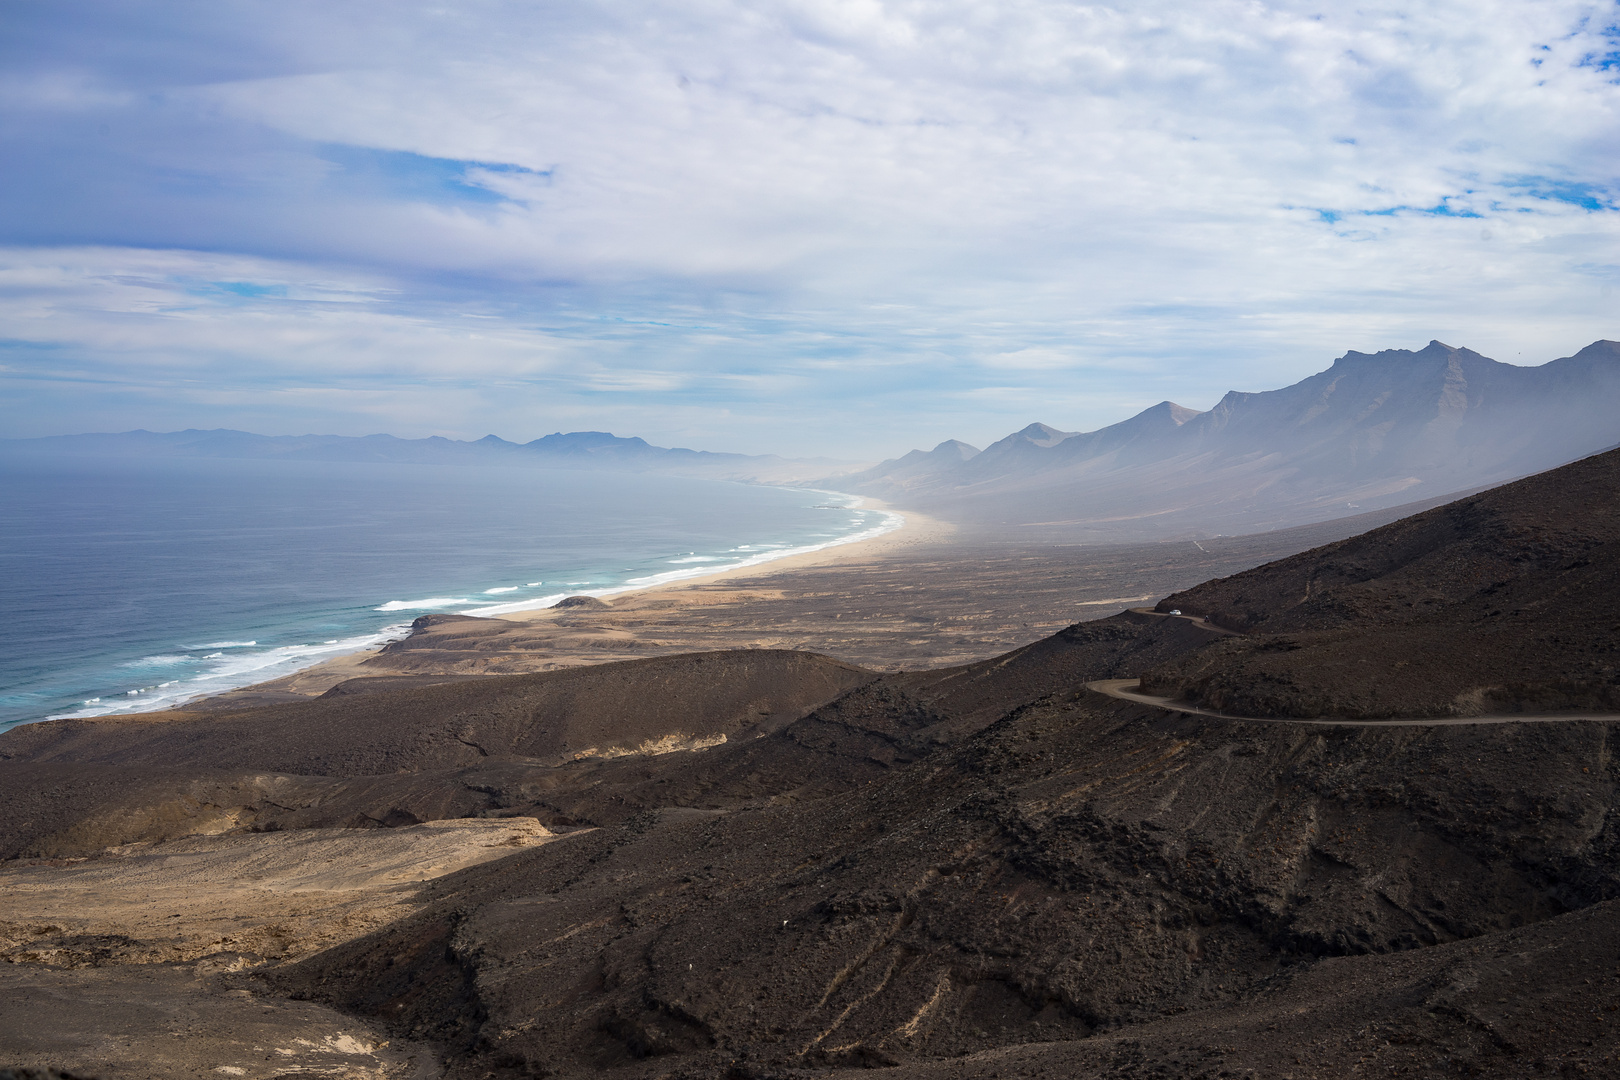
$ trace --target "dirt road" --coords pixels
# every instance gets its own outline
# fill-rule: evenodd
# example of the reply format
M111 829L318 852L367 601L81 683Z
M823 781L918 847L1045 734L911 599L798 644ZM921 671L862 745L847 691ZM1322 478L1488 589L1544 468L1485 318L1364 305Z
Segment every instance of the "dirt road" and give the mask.
M1577 721L1620 722L1620 714L1574 713L1540 715L1520 714L1504 714L1469 717L1401 718L1378 720L1280 718L1263 718L1229 715L1167 698L1141 693L1137 679L1112 679L1086 683L1086 688L1111 697L1181 713L1241 722L1299 724L1327 726L1438 726Z

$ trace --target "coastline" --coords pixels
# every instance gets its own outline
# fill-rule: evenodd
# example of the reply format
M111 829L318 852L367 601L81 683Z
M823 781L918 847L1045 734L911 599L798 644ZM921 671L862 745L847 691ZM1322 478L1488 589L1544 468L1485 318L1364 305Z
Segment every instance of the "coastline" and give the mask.
M692 571L690 575L658 582L597 591L585 590L578 594L596 597L627 598L710 584L749 571L772 574L832 565L851 559L886 556L909 547L944 542L957 531L955 525L911 511L897 511L878 500L862 497L860 508L875 510L900 519L898 524L874 535L859 536L818 546L811 550L776 556L707 571ZM487 616L509 621L528 622L556 609L556 600L543 606L529 607Z
M521 605L495 616L440 608L433 618L380 648L360 649L257 683L190 699L165 710L177 715L222 712L307 700L354 680L342 693L366 693L490 675L536 674L578 667L680 654L757 649L816 653L877 671L924 670L970 663L1029 644L1075 623L1101 618L1186 588L1349 535L1359 520L1191 544L1162 543L1108 547L1054 544L1015 536L994 536L907 511L898 529L752 563L699 570L677 580L641 584L564 607ZM156 710L102 715L154 717ZM872 499L866 507L895 513Z
M948 543L957 530L955 525L912 511L898 511L877 499L861 496L860 508L882 512L899 522L872 535L859 535L787 554L768 556L712 570L688 572L674 579L565 594L590 596L613 608L704 589L743 575L782 575L892 557L907 550ZM237 705L244 707L316 696L349 679L395 675L398 669L367 666L384 654L386 644L346 653L272 679L194 698L168 711L216 711ZM484 608L452 617L529 626L543 625L571 613L556 606L560 597L548 597L493 614ZM605 655L578 655L552 664L553 656L543 656L545 669L636 658L637 652L615 651ZM153 713L115 713L81 719L99 720L158 715ZM509 674L510 670L485 670L479 674Z
M694 544L696 558L657 554L664 544L630 544L624 563L606 562L607 567L636 567L631 573L533 574L558 579L547 589L525 588L522 601L516 588L491 588L488 593L509 593L505 598L471 592L417 593L397 581L378 599L325 623L293 630L302 640L259 622L183 636L188 631L169 628L170 641L141 644L142 652L115 659L120 668L148 667L127 673L108 667L114 678L95 681L112 689L88 686L69 701L42 700L32 715L5 713L0 732L18 724L192 710L220 698L251 692L306 694L335 683L334 673L368 674L356 668L390 644L409 635L414 617L435 612L531 620L566 596L624 597L734 575L740 571L769 572L777 567L811 565L907 542L920 531L936 532L872 499L820 488L802 488L765 498L762 505L791 504L813 507L811 515L776 532L745 515L740 519L744 541L720 539L737 524L726 513L710 518L708 543ZM816 510L847 508L859 513L832 515L840 524L832 528L809 521ZM429 602L382 599L391 596L467 597L436 606ZM595 581L558 592L561 582L576 576ZM501 550L524 551L521 537L507 536ZM633 509L620 509L617 520L636 517ZM205 640L209 645L177 644ZM570 550L570 564L581 552Z
M856 499L851 508L876 511L890 519L883 524L845 537L813 545L804 545L781 552L762 552L719 567L666 571L605 588L588 588L504 604L498 603L467 609L457 614L483 618L521 619L553 609L559 601L571 596L586 596L598 599L625 596L707 582L749 570L771 572L786 568L824 565L846 553L871 554L901 544L899 540L883 543L907 532L906 542L917 542L918 536L954 532L955 526L909 511L902 513L873 498L829 491L823 493Z

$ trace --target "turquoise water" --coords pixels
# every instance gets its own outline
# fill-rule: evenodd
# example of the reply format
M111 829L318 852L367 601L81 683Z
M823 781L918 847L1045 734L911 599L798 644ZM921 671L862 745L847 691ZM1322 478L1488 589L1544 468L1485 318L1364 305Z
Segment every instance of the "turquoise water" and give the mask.
M0 727L38 719L160 709L197 696L259 682L403 635L413 617L432 610L485 615L548 605L567 594L603 595L775 558L884 531L899 525L895 515L859 508L851 497L825 492L640 475L531 469L206 459L46 460L9 455L0 463Z

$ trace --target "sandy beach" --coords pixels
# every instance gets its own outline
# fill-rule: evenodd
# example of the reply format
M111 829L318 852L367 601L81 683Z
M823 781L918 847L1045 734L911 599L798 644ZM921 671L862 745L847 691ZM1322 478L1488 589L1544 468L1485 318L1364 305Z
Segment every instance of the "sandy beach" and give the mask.
M600 613L607 606L619 616L613 619L596 618L591 626L579 626L580 608L562 608L553 603L487 616L480 620L535 627L562 622L555 633L545 635L545 649L529 635L519 635L532 646L524 651L548 653L529 657L528 663L506 656L500 669L446 670L446 674L504 674L626 659L627 648L642 656L665 650L659 645L614 632L625 616L674 608L711 607L757 595L752 587L728 594L720 583L753 583L761 576L773 578L812 568L825 569L882 560L901 559L921 549L937 549L950 543L959 530L953 524L912 511L897 511L879 500L864 497L860 505L902 517L902 526L874 536L830 544L821 548L652 585L614 592L589 609ZM374 662L386 649L376 648L339 656L279 678L229 691L187 706L215 709L294 696L317 695L349 679L389 674L398 669L424 674L418 662L398 666L398 661Z
M185 711L218 711L307 698L356 679L422 680L525 673L712 649L763 648L810 650L876 670L913 670L965 664L1034 641L1075 622L1103 618L1208 579L1227 575L1371 526L1359 519L1243 537L1188 542L1114 546L1042 543L1013 534L971 530L905 510L905 525L890 533L750 566L592 599L486 617L431 615L421 619L410 638L379 649L346 655L277 679L188 704Z

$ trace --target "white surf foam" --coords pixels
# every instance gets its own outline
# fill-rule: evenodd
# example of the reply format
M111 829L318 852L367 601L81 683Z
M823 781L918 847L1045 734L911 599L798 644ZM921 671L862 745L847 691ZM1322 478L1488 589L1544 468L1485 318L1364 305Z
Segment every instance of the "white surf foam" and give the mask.
M872 510L865 513L879 517L876 524L847 535L830 538L816 543L797 545L742 545L731 550L735 555L717 562L628 579L620 585L507 603L465 609L461 614L480 616L492 616L549 607L567 595L602 597L640 590L689 578L729 572L759 565L775 560L814 552L874 538L897 530L905 524L904 516L896 512ZM862 500L841 493L815 492L820 494L851 498L850 508L858 507Z
M541 609L553 606L560 600L573 595L602 595L602 593L588 591L584 593L561 592L514 602L469 608L458 613L463 615L482 616L498 615L517 611Z
M168 666L195 662L197 658L190 655L156 655L143 657L138 660L125 663L123 667L154 666Z
M468 598L434 597L420 600L390 601L374 609L383 612L389 612L440 608L476 602Z
M130 663L132 682L140 677L135 671L144 666L153 668L142 683L120 691L106 691L99 697L85 699L77 709L52 714L49 719L94 717L116 713L162 711L195 699L274 679L343 654L366 650L407 635L409 623L399 623L365 635L260 649L256 640L220 641L186 647L191 653L152 656ZM729 572L877 537L901 528L906 520L898 513L868 510L861 517L877 521L846 535L821 538L802 544L768 543L739 545L723 555L688 555L667 561L681 568L626 579L615 585L579 589L594 583L586 581L564 583L567 590L489 605L471 597L440 597L386 602L373 610L384 612L455 610L467 615L491 616L550 607L569 595L610 596L691 578ZM539 580L522 586L502 586L483 591L480 596L498 595L545 584ZM816 493L850 500L845 509L856 509L862 500L839 493ZM173 677L186 665L196 665L195 673ZM199 656L202 649L216 650Z
M268 648L254 652L240 651L179 658L204 667L195 675L146 684L84 700L78 709L52 714L48 719L83 718L119 713L136 713L172 709L185 702L284 676L334 657L371 648L402 638L410 630L409 624L395 624L372 633L338 639ZM146 662L167 658L146 658Z

